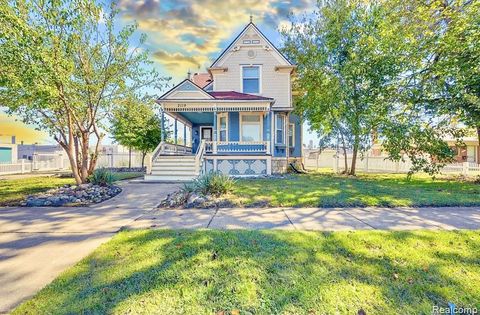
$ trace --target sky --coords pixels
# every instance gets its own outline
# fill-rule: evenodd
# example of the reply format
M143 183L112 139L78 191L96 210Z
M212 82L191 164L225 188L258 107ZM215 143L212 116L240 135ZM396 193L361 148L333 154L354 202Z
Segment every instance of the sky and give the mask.
M238 34L249 21L251 15L254 22L262 31L277 47L281 46L281 38L278 30L288 24L288 14L298 15L314 10L315 0L249 0L245 1L229 0L196 0L192 1L184 0L118 0L119 18L117 22L119 27L133 23L138 23L138 30L131 43L135 46L141 33L145 33L148 37L142 48L148 50L155 67L163 76L172 77L172 83L177 84L186 77L188 71L194 72L204 72L222 51ZM26 126L0 112L0 135L7 133L6 124L16 127L8 132L15 130L18 142L24 139L27 143L33 141L38 137L38 142L51 142L46 135L34 130L33 126ZM304 137L304 143L308 143L313 137L305 128Z

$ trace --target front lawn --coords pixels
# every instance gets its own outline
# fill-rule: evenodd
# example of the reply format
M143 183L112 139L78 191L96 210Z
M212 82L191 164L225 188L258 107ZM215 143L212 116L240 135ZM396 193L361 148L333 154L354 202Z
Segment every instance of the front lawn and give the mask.
M201 230L197 231L141 230L121 232L82 261L65 272L31 299L14 310L14 314L269 314L355 314L362 309L367 314L431 314L434 306L447 307L450 301L458 307L480 307L480 234L476 231L432 231L398 232L365 231L324 233L320 232L244 231Z
M272 179L242 179L237 181L233 193L227 197L232 203L245 206L279 206L302 207L340 207L363 206L467 206L480 205L480 184L444 179L438 179L434 180L427 176L421 175L415 175L411 180L407 180L406 175L398 174L361 174L356 177L349 177L325 173L302 175L291 175L286 178Z
M54 176L39 176L35 177L16 179L0 180L0 205L11 205L17 203L25 198L29 195L42 192L68 184L74 184L75 182L73 178L65 178ZM113 174L115 181L130 179L138 177L143 175L143 173L137 172L120 172Z
M39 176L37 177L33 177L17 179L0 180L0 205L4 205L13 204L24 199L28 195L43 192L53 188L56 188L66 184L74 184L73 178L63 178L55 176Z

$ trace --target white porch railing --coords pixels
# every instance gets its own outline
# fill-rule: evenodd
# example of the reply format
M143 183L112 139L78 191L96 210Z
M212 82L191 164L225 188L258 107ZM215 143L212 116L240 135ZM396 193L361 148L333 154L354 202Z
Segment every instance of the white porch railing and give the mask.
M203 166L204 158L203 158L205 151L205 140L202 140L195 156L195 173L198 175L202 175Z
M160 155L166 155L185 154L192 154L192 148L187 146L177 144L173 144L164 142L161 142L154 151L152 157L152 161L153 161Z
M205 152L214 154L221 153L263 153L270 154L270 149L269 142L265 141L206 141L205 144Z

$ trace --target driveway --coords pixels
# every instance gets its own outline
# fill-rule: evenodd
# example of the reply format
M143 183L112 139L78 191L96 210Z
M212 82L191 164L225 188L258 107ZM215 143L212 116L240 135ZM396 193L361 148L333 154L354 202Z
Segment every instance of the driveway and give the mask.
M177 187L171 184L146 184L130 182L123 182L122 193L103 203L90 207L29 208L24 207L0 208L0 313L6 313L23 300L33 295L40 289L49 283L68 267L74 264L91 252L102 243L108 240L123 226L128 225L134 220L153 208L170 192L174 191Z

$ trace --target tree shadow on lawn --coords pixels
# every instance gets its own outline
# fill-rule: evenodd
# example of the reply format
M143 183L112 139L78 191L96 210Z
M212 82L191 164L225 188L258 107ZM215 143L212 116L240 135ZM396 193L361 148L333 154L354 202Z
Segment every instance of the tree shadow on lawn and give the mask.
M480 204L480 186L464 183L440 181L436 182L418 179L408 180L404 178L381 178L359 176L354 178L328 174L316 174L312 175L298 175L299 180L280 179L268 180L245 180L241 186L237 195L244 204L263 201L275 206L293 206L345 207L384 206L388 207L399 206L429 206L476 205Z
M186 313L191 314L239 311L243 314L270 314L287 313L292 314L354 313L363 308L367 314L414 313L431 313L434 305L445 306L450 301L460 306L480 307L478 252L467 251L479 246L480 238L472 232L351 232L336 233L260 231L193 231L145 230L122 232L72 269L66 272L43 290L32 300L18 308L16 313L47 313L51 314L94 313L156 313L167 314ZM457 246L448 246L449 240Z

